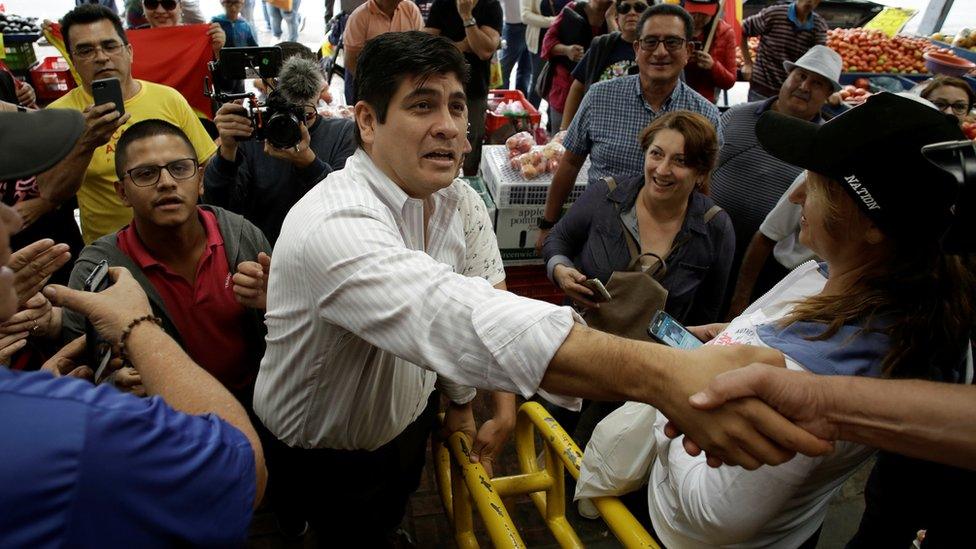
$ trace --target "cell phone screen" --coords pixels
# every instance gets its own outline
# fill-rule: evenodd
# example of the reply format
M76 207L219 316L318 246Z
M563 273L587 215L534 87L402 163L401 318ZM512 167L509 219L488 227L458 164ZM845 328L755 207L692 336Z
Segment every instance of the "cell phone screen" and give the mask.
M682 349L694 349L703 345L701 341L672 317L663 311L659 311L655 315L648 327L648 333L657 340L669 346Z

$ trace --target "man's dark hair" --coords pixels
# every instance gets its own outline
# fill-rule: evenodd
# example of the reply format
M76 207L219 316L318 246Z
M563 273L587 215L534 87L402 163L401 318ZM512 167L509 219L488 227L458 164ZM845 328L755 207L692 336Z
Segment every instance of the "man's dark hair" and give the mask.
M356 79L356 95L358 99L370 104L375 111L378 123L385 123L390 102L404 79L418 77L423 81L434 75L455 74L463 85L468 82L468 67L463 55L449 39L418 31L384 33L366 42L357 62ZM357 123L355 134L357 142L363 144Z
M128 40L120 18L117 14L105 6L98 4L83 4L69 11L60 21L61 30L66 50L71 53L70 34L70 28L75 25L88 24L97 22L103 20L109 20L115 28L123 44L128 44Z
M155 119L149 119L135 123L123 132L116 145L115 158L115 168L119 181L123 180L128 153L128 148L136 141L150 137L171 135L177 137L184 142L195 159L197 155L195 148L181 128L163 120Z
M694 21L688 12L678 5L672 4L658 4L651 7L643 12L638 23L638 36L643 31L646 21L652 17L659 16L670 16L677 17L684 23L685 29L685 39L690 41L693 37Z

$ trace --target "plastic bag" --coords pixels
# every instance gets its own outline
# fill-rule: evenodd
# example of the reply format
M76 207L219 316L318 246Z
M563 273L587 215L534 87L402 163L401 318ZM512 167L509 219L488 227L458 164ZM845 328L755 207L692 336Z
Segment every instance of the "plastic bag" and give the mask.
M627 402L598 423L585 449L573 500L605 496L617 496L634 491L647 483L654 458L656 441L653 431L658 412L655 408L643 403Z

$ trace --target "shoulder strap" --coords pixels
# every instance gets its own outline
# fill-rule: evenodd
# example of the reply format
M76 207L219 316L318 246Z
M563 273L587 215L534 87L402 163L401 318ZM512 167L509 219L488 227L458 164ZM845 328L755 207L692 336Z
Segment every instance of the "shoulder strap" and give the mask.
M719 205L714 205L704 214L703 219L706 224L710 222L713 217L723 210Z
M631 259L632 263L636 262L640 255L639 247L628 229L620 217L619 209L617 217L621 226ZM617 184L615 180L612 176L608 176L601 179L607 184L609 190L608 195L614 191L617 187Z

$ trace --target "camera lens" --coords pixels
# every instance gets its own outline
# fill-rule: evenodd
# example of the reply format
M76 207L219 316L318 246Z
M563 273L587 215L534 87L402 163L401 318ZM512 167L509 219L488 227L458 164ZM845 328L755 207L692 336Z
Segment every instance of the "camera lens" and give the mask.
M300 126L302 122L293 113L285 113L279 112L272 115L265 123L265 140L277 148L281 149L293 147L301 141L301 133Z

